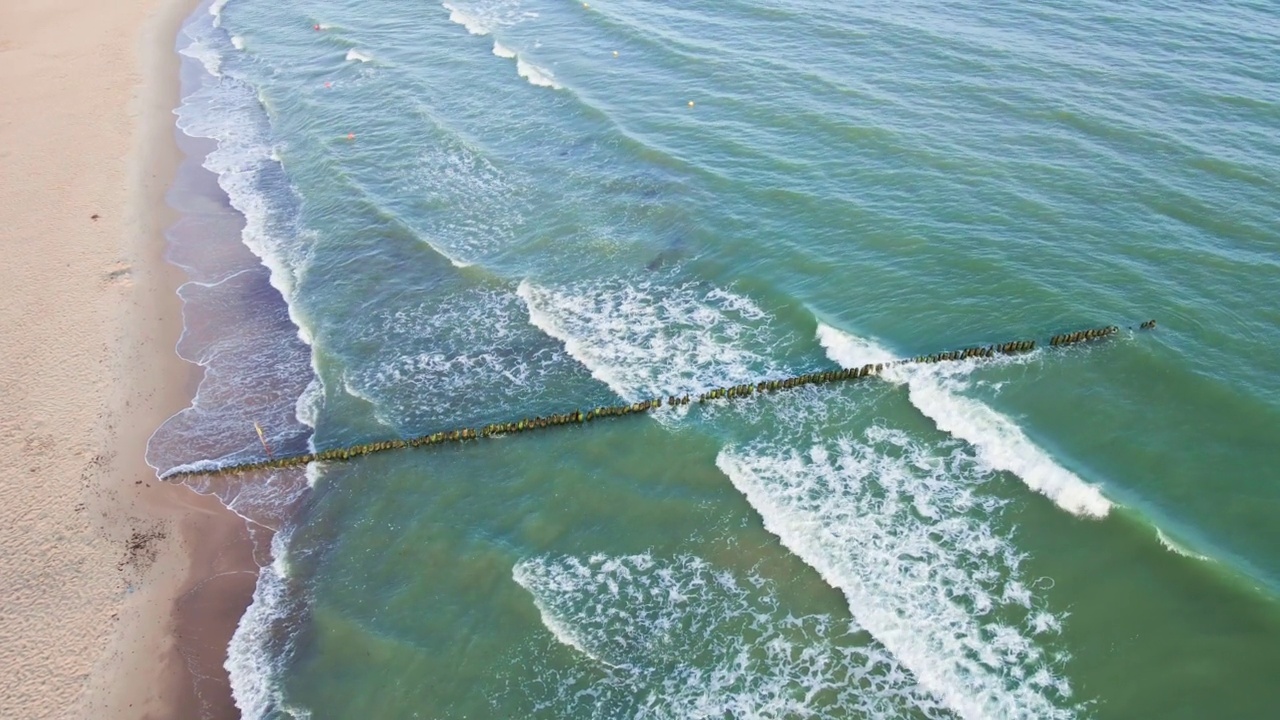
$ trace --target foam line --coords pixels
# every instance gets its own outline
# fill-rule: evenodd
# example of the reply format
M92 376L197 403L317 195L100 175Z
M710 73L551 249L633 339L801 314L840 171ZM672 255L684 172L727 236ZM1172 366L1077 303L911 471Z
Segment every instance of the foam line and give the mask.
M478 36L489 36L493 31L493 25L510 25L513 21L509 16L505 16L496 8L485 8L475 11L464 10L446 1L442 6L450 12L449 19L453 22L463 26L470 34ZM564 86L557 81L553 72L548 69L537 65L520 56L516 51L495 40L491 52L498 57L516 60L517 74L534 86L560 90Z
M453 22L463 26L470 34L480 36L488 35L491 30L480 18L470 14L450 3L446 2L441 5L450 12L449 19Z
M592 652L586 645L586 640L578 637L575 628L568 622L560 617L541 594L531 591L534 604L538 611L542 624L558 642L601 664L614 668L620 668ZM534 565L527 563L519 563L513 569L513 578L516 583L528 590L537 586L539 580L534 577Z
M812 446L796 448L790 431L777 443L722 450L716 464L762 517L765 528L845 596L852 616L950 710L964 718L1025 718L1029 720L1060 720L1076 716L1067 703L1071 686L1058 670L1063 656L1046 651L1037 635L1057 631L1061 621L1038 604L1020 570L1021 556L1010 540L992 528L1001 502L974 491L986 478L980 464L962 452L920 446L900 431L874 426L862 437L833 441L814 439Z
M587 662L566 665L552 661L536 668L537 682L515 690L543 711L528 715L567 717L818 719L923 717L940 720L953 717L882 647L846 621L823 615L796 616L783 605L769 580L753 575L744 580L693 555L662 558L645 555L528 558L515 565L512 578L530 594L549 633ZM532 649L538 659L549 654L541 647Z
M1078 516L1097 518L1105 517L1113 506L1100 490L1059 465L1043 450L1034 444L1011 419L980 402L959 394L965 376L978 365L973 362L952 362L935 364L908 364L895 366L882 375L886 380L907 385L911 403L934 422L940 430L968 442L978 450L980 459L991 468L1013 473L1031 489L1050 498L1058 506ZM831 359L845 367L855 367L868 362L886 362L894 357L888 351L870 341L819 322L817 336Z
M1156 528L1157 537L1160 543L1168 550L1184 557L1204 561L1212 561L1209 557L1190 550L1174 541L1161 530Z
M554 75L548 70L528 62L521 58L517 58L517 74L525 79L532 85L540 87L545 87L557 90L563 89L563 86L556 81Z
M278 684L278 669L275 659L281 655L281 648L277 647L277 626L300 610L288 590L288 566L286 550L291 532L281 530L272 539L272 564L261 568L252 601L239 622L228 647L224 666L228 672L233 698L245 720L259 720L276 716L276 712L284 708L283 693ZM285 716L301 719L310 717L309 713L294 709Z
M181 35L191 41L181 52L200 61L211 77L201 77L176 111L178 127L189 136L213 139L218 146L204 158L203 166L216 175L232 206L246 218L240 240L259 258L284 302L260 302L262 287L255 279L260 268L256 264L213 282L185 283L180 291L184 304L184 329L178 353L205 368L192 406L170 418L148 440L147 460L156 468L173 466L172 458L197 453L210 458L233 452L221 461L203 460L178 467L209 467L234 459L246 430L244 414L222 410L239 406L246 388L253 388L261 418L275 447L282 438L297 439L306 424L297 407L309 391L318 403L324 394L319 380L313 374L306 393L301 386L312 353L292 340L293 329L304 344L311 340L289 301L306 259L307 235L294 224L292 193L272 147L260 94L235 71L243 61L241 39L217 29L226 0L214 0L207 15L194 15L184 26ZM276 533L272 541L273 565L261 570L252 605L241 618L225 661L235 701L245 719L254 720L280 713L302 719L308 714L284 707L277 690L283 618L297 616L297 608L285 590L287 529ZM238 484L189 478L184 482L197 492L216 495L227 508L250 523L251 533L259 526L280 527L307 487L293 474L273 474L263 482ZM211 332L193 333L189 311L198 304L198 312L226 297L238 298L219 307L247 310L236 315L234 334L224 325Z
M221 27L221 18L222 12L229 0L213 0L207 12L212 16L212 25L215 27Z
M589 369L592 375L630 402L669 394L692 395L717 387L754 382L761 376L780 376L780 368L769 358L774 351L767 315L747 298L728 291L691 284L666 284L660 279L635 282L614 279L564 288L546 289L526 280L516 290L528 308L529 322L562 343L569 355Z
M912 404L933 420L940 430L966 441L977 449L979 458L991 468L1013 473L1031 489L1049 498L1060 507L1077 516L1101 518L1108 514L1112 505L1097 488L1056 463L1047 453L1033 443L1012 420L982 403L950 391L957 383L945 379L945 374L936 367L916 366L904 372Z
M446 427L459 423L459 408L449 403L423 401L435 395L476 398L468 403L468 409L492 420L540 399L555 396L556 381L564 379L566 369L582 373L556 341L528 324L524 302L511 291L474 288L432 299L420 306L376 313L356 332L357 340L377 350L356 358L347 359L343 379L347 391L372 403L379 420L390 427Z

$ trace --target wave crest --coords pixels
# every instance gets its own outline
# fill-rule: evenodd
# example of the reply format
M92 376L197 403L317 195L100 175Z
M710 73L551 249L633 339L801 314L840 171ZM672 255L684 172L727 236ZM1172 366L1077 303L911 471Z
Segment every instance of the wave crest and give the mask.
M980 460L993 469L1007 471L1018 477L1032 490L1048 497L1061 508L1075 515L1097 518L1105 517L1113 506L1098 489L1056 463L1046 452L1033 443L1011 419L982 403L962 395L965 377L982 361L929 364L907 364L894 367L883 374L885 380L907 385L910 402L942 431L967 442L977 449ZM846 367L855 367L867 363L879 363L895 359L890 353L873 342L819 323L818 338L832 360ZM1026 362L1024 355L1021 359L1009 358L1006 362Z
M1061 620L1037 603L1020 571L1021 555L1008 538L995 530L992 521L1003 503L975 491L986 479L979 463L958 449L922 447L900 431L873 424L863 435L831 441L815 438L797 448L792 437L722 450L716 464L762 516L765 528L845 596L852 616L946 706L964 718L1066 719L1076 715L1065 703L1072 690L1060 670L1066 655L1043 649L1036 636L1058 629Z
M519 562L513 570L513 579L530 593L547 629L563 645L586 660L582 664L539 670L544 681L522 691L560 717L721 718L782 719L952 717L935 698L922 691L911 674L849 621L825 615L796 616L783 606L769 581L753 574L744 580L691 554L667 559L647 555L533 558ZM552 699L540 697L550 689Z

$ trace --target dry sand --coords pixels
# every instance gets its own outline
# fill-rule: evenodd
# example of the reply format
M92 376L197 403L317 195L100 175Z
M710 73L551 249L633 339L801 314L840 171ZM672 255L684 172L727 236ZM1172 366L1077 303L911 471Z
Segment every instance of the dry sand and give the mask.
M172 352L180 331L179 273L162 261L163 229L173 218L163 199L179 159L173 128L178 79L174 39L179 22L195 7L192 0L3 0L0 4L0 269L0 616L0 718L109 718L234 717L221 665L230 631L249 599L255 570L243 522L212 501L179 486L161 485L143 461L146 438L167 416L186 405L197 376Z

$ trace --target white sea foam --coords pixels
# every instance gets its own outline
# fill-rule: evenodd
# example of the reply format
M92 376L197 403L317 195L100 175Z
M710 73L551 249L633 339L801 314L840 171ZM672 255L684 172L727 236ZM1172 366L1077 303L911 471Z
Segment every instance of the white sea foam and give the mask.
M324 401L324 387L313 367L313 377L302 394L298 398L295 404L295 416L301 424L314 428Z
M1021 478L1028 487L1050 498L1060 507L1076 515L1098 518L1106 517L1112 505L1097 488L1058 464L1045 452L1033 443L1012 420L982 403L959 394L963 387L963 381L938 371L938 366L912 366L904 372L912 403L935 422L940 430L967 441L977 449L979 459L991 468L1010 472Z
M579 638L575 629L559 616L553 608L539 595L535 594L533 598L534 605L538 610L542 624L558 642L582 654L603 665L613 668L619 667L596 655L588 648L584 639ZM529 576L527 569L529 566L521 564L516 566L513 570L513 577L518 584L527 589L538 583Z
M244 37L237 35L232 35L230 38L231 44L238 50L244 50Z
M564 88L555 79L554 75L550 71L532 64L521 58L517 58L517 72L519 76L525 78L531 85L542 87L546 87L558 90Z
M894 355L872 342L841 331L826 324L819 322L817 329L817 339L821 346L825 348L829 359L846 368L859 367L869 364L886 363L897 359Z
M489 34L491 30L480 18L470 14L450 3L446 2L441 5L450 12L449 19L453 22L463 26L470 34L480 36Z
M202 40L193 40L190 44L180 49L178 53L197 60L212 77L221 77L221 70L222 58L220 53L209 43Z
M962 718L1074 718L1069 683L1059 670L1065 655L1046 650L1037 634L1056 631L1061 621L1036 601L1020 571L1021 556L1009 539L992 528L1001 503L976 491L988 477L980 464L961 447L923 447L901 432L875 424L861 436L796 443L794 428L779 428L778 438L720 452L716 463L761 515L766 529L844 594L854 619L910 671L926 690Z
M859 621L952 710L964 717L1066 718L1075 715L1065 704L1071 688L1059 671L1060 658L1037 645L1035 635L1058 630L1061 621L1037 602L1019 572L1020 557L1008 538L997 535L991 521L1001 502L975 493L995 463L954 443L942 449L919 447L902 433L874 425L864 439L825 446L819 441L802 455L793 450L796 438L808 435L804 423L846 420L860 411L824 388L770 396L769 403L801 403L790 411L775 407L759 430L781 432L773 445L723 451L717 462L786 545L844 593ZM660 280L635 283L612 281L549 290L526 281L517 290L529 308L530 322L564 343L566 351L624 398L635 399L749 381L777 373L769 358L777 356L765 313L746 297L719 289ZM891 354L874 344L820 325L819 340L832 356L850 366L892 360ZM629 661L609 652L608 632L598 644L576 624L572 624L572 644L619 667Z
M309 381L308 352L288 332L291 326L283 303L267 285L267 270L257 263L208 282L187 282L179 290L186 324L176 349L180 356L203 367L204 373L192 405L166 420L148 442L147 459L157 469L167 470L196 459L204 459L208 467L260 457L262 452L251 422L260 422L272 447L293 447L308 434L308 428L297 422L295 403ZM295 500L292 480L278 484L270 492L257 483L234 483L226 479L207 489L231 508L260 522L266 522ZM236 322L227 325L225 317L234 315Z
M373 58L371 56L351 48L347 53L345 57L346 61L356 61L364 63L371 62Z
M490 35L496 27L509 27L527 18L537 17L537 13L519 11L519 3L508 0L485 0L463 7L448 1L441 5L450 12L449 20L463 26L470 34L480 36ZM495 56L516 60L517 74L535 86L559 90L563 88L551 71L530 62L510 48L495 40L492 51Z
M287 301L292 300L294 286L305 268L309 254L308 236L296 226L296 212L281 205L297 198L278 163L271 160L273 152L267 120L257 90L235 78L222 78L217 81L206 83L185 100L177 111L179 128L189 136L213 139L218 146L205 158L204 166L216 175L232 206L244 216L246 223L240 237L270 271L270 281ZM192 44L182 51L194 57L204 57L198 47L211 47L214 31L186 28L192 34ZM290 316L305 342L311 341L290 302Z
M232 205L246 218L241 240L262 262L208 283L189 283L180 290L184 303L215 304L221 312L235 313L236 322L215 332L183 333L178 352L204 367L204 375L192 407L170 418L151 439L170 446L181 442L188 457L220 458L191 464L199 466L247 458L233 451L243 445L246 453L260 456L250 420L261 420L269 442L277 447L285 440L296 441L306 429L298 421L297 401L304 392L310 353L293 339L289 326L302 328L288 299L306 261L308 236L296 227L291 191L278 163L272 161L267 121L253 88L234 76L239 56L228 52L228 35L215 27L223 2L215 2L208 16L194 17L182 30L190 42L183 54L206 61L200 48L221 48L226 54L214 69L227 75L202 77L196 90L184 97L177 112L179 128L190 136L214 139L217 147L204 159L204 166L215 174ZM241 620L226 661L237 703L245 718L260 718L274 702L272 659L280 649L268 647L275 634L269 625L288 611L281 574L282 560L262 570L253 605ZM278 528L308 488L303 474L287 470L245 482L209 477L187 480L196 491L216 495L231 511L250 521L251 533L265 526ZM268 280L286 302L264 302L263 291ZM288 532L277 533L272 544L274 556L281 559Z
M320 467L319 463L314 462L307 464L305 471L306 485L308 489L314 489L320 477Z
M1157 527L1156 531L1159 542L1167 549L1179 555L1193 559L1204 561L1212 561L1209 557L1195 552L1174 541L1161 530Z
M259 720L275 716L272 711L285 711L287 717L303 720L310 717L309 713L285 707L277 680L278 673L274 663L281 653L276 626L299 609L288 591L288 566L286 549L291 532L281 530L272 539L272 563L260 569L252 602L241 618L228 646L224 666L228 671L233 698L244 719Z
M769 581L753 575L743 580L696 557L685 555L667 559L645 555L535 558L517 563L512 578L530 593L547 629L555 639L586 660L582 665L540 668L537 686L518 689L526 698L554 716L604 718L740 718L744 719L952 717L886 651L851 624L825 615L798 616L782 605Z
M436 428L481 419L494 420L531 403L559 404L566 376L584 375L554 340L547 338L526 323L523 303L510 291L475 289L433 299L423 305L375 315L359 330L358 343L377 350L349 360L343 378L347 391L374 404L379 420L393 427ZM463 409L450 398L467 398Z
M733 292L692 283L681 284L648 278L633 282L616 279L561 288L546 289L526 280L516 290L527 306L530 323L563 343L566 351L622 397L632 401L672 394L696 394L711 388L755 381L762 375L782 374L769 352L782 340L772 335L765 313L747 298Z
M220 27L222 11L225 7L229 0L213 0L208 11L212 18L212 23L214 27Z
M456 267L467 267L511 246L523 228L528 210L529 185L495 166L482 150L453 135L447 135L436 142L430 143L419 151L415 168L395 189L404 196L419 198L423 210L412 218L415 233Z
M912 404L935 423L939 429L971 444L977 449L979 459L990 468L1014 473L1031 489L1048 497L1060 507L1076 515L1099 518L1107 515L1112 505L1098 489L1056 463L1046 452L1033 443L1011 419L978 401L964 396L965 378L977 366L975 362L949 362L934 364L907 364L894 367L884 373L885 380L906 384ZM854 367L869 363L888 362L893 356L874 343L820 323L818 329L818 338L832 360L846 367Z
M470 34L480 36L487 35L497 28L513 26L527 19L538 17L538 13L522 9L522 0L452 0L441 5L450 12L449 20L465 27Z

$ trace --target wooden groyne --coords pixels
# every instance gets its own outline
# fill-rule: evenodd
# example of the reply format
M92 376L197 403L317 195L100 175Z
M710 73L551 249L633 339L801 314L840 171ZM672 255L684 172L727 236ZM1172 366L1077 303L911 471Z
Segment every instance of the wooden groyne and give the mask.
M1018 340L995 345L969 347L957 350L881 363L811 373L787 378L713 389L695 396L686 395L652 399L624 405L595 407L586 411L576 409L565 413L490 424L479 427L448 430L408 439L395 439L329 449L313 453L273 458L206 469L176 469L162 474L162 479L199 475L217 475L304 466L312 462L345 461L378 452L464 442L497 436L549 429L566 425L579 425L604 419L648 412L662 407L702 403L713 400L745 398L760 393L781 391L804 386L874 377L893 367L909 364L927 364L1023 354L1034 350L1037 346L1036 340ZM1049 341L1049 347L1062 347L1111 337L1120 330L1116 325L1055 335ZM1156 323L1152 320L1141 324L1141 329L1153 329Z

